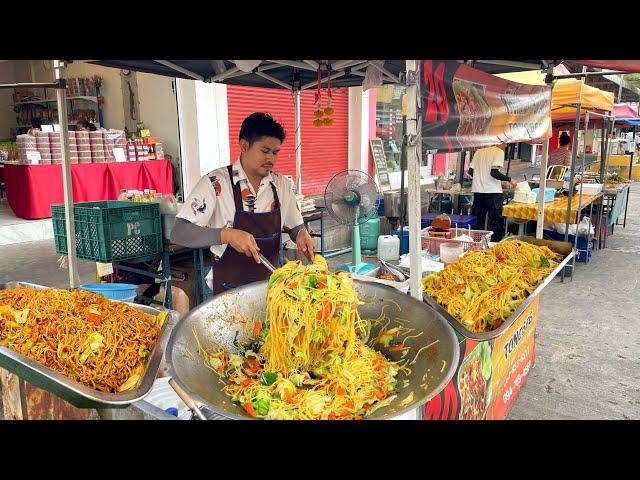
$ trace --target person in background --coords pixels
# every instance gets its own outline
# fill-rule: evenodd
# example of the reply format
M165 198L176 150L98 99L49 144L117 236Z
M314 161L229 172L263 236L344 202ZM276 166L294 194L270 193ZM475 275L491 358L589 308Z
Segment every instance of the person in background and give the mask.
M504 222L502 214L503 198L502 181L509 182L514 189L518 183L512 178L501 173L499 169L504 166L504 152L506 144L478 149L473 156L468 172L472 177L472 191L474 195L472 209L472 215L476 216L480 228L484 228L486 216L488 216L487 228L494 232L491 239L496 242L501 240L504 235Z
M95 125L94 124L83 119L77 121L76 130L77 131L96 131L97 129Z
M27 134L33 136L35 131L40 131L42 126L43 122L42 118L36 117L35 117L31 119L31 123L32 127L28 130Z
M566 132L562 132L559 138L559 148L557 149L548 156L547 167L557 165L571 167L571 157L572 155L570 149L571 138Z

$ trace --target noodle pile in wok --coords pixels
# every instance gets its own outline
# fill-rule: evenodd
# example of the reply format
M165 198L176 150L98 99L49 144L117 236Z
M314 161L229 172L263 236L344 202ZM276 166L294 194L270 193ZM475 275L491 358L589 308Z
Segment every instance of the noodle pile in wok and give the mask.
M113 302L100 295L82 290L72 291L52 289L38 290L27 288L17 288L0 291L0 346L7 347L44 365L76 381L103 392L121 392L134 388L143 374L147 358L153 348L168 313L162 312L156 317L119 302Z
M325 260L317 255L314 264L306 266L297 261L288 263L271 274L267 294L267 323L256 322L253 331L254 344L247 348L241 348L239 354L230 354L223 349L208 352L199 344L207 366L226 379L224 390L234 403L242 406L251 416L269 419L359 419L390 403L397 395L397 373L410 371L405 365L410 361L392 362L371 346L378 342L393 351L401 351L403 359L408 352L408 347L392 339L403 331L399 328L382 330L376 338L368 340L372 322L361 319L357 309L360 304L351 278L346 272L330 273Z

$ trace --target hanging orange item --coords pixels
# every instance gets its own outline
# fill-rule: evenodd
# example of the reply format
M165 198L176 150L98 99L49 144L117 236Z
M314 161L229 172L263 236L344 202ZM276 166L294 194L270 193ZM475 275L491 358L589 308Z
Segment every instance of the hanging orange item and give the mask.
M317 70L317 91L315 95L315 103L314 118L313 123L314 127L319 127L323 126L323 119L322 121L323 111L321 105L322 96L321 87L321 81L322 77L321 70L321 63Z

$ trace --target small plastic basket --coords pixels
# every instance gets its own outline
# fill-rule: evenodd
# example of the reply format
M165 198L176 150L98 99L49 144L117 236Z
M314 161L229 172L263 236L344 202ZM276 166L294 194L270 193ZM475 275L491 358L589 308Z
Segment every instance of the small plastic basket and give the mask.
M132 303L135 298L138 285L119 283L97 283L95 284L84 284L80 286L81 289L102 295L112 300L118 300Z
M482 249L484 244L487 248L490 240L490 239L494 231L458 229L454 228L451 229L451 238L439 237L441 236L435 237L429 235L429 229L426 228L421 231L421 242L423 250L427 250L432 254L439 254L440 244L445 243L454 243L458 242L464 244L464 252L471 251L477 251ZM465 234L473 238L473 242L461 240L455 240L455 237L459 236Z

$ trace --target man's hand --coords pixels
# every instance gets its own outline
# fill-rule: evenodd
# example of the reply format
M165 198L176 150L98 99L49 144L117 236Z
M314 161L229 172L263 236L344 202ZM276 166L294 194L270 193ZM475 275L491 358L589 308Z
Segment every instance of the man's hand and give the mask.
M302 228L298 233L296 239L296 243L299 251L305 255L312 262L314 258L314 244L313 240L306 229Z
M517 183L519 183L515 180L513 178L510 182L511 185L514 190L517 186Z
M253 257L257 263L260 263L260 259L258 255L260 248L258 247L254 237L250 234L244 231L231 228L225 228L221 230L220 237L222 244L230 244L238 253L243 253L249 257Z

